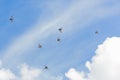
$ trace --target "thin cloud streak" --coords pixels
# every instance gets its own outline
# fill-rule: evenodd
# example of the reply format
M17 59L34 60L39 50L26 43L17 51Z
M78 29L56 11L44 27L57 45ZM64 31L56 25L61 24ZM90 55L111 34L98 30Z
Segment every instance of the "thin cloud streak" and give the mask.
M54 19L46 25L47 24L43 24L41 27L39 23L35 26L33 26L33 28L27 31L29 32L25 33L18 38L12 42L12 44L8 46L8 48L2 53L6 55L4 55L2 60L4 61L11 57L15 54L20 53L18 52L23 53L25 51L29 50L33 44L35 44L36 41L40 40L39 37L40 35L42 40L43 39L47 37L48 36L49 36L55 32L52 30L56 30L54 28L56 27L58 23L60 24L61 22L61 25L64 21L64 23L67 22L72 14L72 12L76 11L73 9L71 10L70 8L67 12L60 16L60 15ZM74 4L72 8L74 8L75 5Z
M67 25L73 24L78 20L81 18L80 22L81 21L82 21L81 24L85 25L87 22L87 24L92 21L95 20L95 16L92 14L96 14L98 12L92 13L95 11L92 8L96 7L99 4L103 2L102 0L100 1L101 0L96 1L92 0L92 1L87 0L85 1L80 1L73 4L66 12L61 15L56 16L51 22L43 22L43 24L42 25L38 23L29 30L11 43L11 45L9 45L7 49L3 52L4 55L2 61L3 59L3 62L7 60L12 57L12 56L20 53L21 54L25 52L26 52L32 48L31 46L33 46L38 41L46 38L51 35L55 33L55 29L56 29L58 25L64 25L66 29L68 27L69 27L68 32L69 32L69 28L70 30L76 27L72 26L70 26L70 27ZM108 11L105 13L101 13L103 14L99 15L100 18L100 16L104 16L105 18L106 14L106 13L111 12L107 16L111 15L111 13L113 13L112 15L114 15L114 13L112 11ZM83 14L85 13L89 13L91 14ZM86 16L88 16L88 18L84 16L88 15ZM104 11L107 9L102 10ZM82 18L85 17L85 19ZM96 9L97 12L97 7ZM86 10L89 9L91 10ZM84 26L79 26L82 27Z

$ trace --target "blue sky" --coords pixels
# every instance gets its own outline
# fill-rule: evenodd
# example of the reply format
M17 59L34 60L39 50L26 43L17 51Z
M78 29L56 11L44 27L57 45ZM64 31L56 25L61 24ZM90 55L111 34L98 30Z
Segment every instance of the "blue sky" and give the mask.
M60 75L64 76L64 73L68 71L71 68L75 68L80 71L88 71L85 66L85 62L91 59L95 54L95 50L96 50L98 45L102 43L107 37L120 36L120 21L120 9L119 11L120 5L120 1L118 0L84 0L29 0L18 0L20 1L12 0L11 1L5 0L1 0L0 3L0 16L1 14L0 21L0 58L4 67L13 70L16 74L17 72L17 66L18 66L25 63L26 64L30 66L35 67L42 69L43 69L45 64L46 65L50 68L49 69L46 74L51 74L49 75L56 76ZM14 21L12 24L9 20L10 16L14 16ZM57 29L61 27L63 27L63 33L59 33ZM56 40L57 37L60 37L62 41L59 44ZM43 48L39 49L38 46L39 43L41 43L43 47ZM95 33L96 29L99 33L96 35Z

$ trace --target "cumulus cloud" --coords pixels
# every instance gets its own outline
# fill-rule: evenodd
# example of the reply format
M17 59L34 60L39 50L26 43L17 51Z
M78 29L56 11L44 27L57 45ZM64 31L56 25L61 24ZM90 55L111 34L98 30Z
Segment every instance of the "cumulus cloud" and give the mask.
M83 79L84 75L85 74L81 72L81 73L77 71L73 68L69 70L68 73L65 74L65 76L69 78L71 80L79 80Z
M20 69L16 71L18 72L14 72L10 69L3 68L1 65L0 72L0 80L63 80L63 77L61 76L53 76L47 73L46 72L46 71L43 72L42 70L38 68L34 68L27 65L27 64L23 64L18 68Z
M39 76L40 76L41 70L36 68L29 67L28 65L24 64L22 65L21 65L20 69L20 73L19 74L21 75L17 75L9 69L3 68L0 69L0 80L38 80Z
M0 69L0 80L14 80L16 77L9 69Z
M108 38L102 43L104 44L99 45L95 55L91 60L91 62L89 61L86 62L86 67L88 68L89 72L90 73L85 73L85 71L82 75L82 72L79 72L74 69L71 69L65 74L68 79L69 77L69 80L120 80L120 68L119 70L120 66L120 37L111 37L113 38ZM86 76L86 77L84 76L85 74Z
M22 65L21 66L21 71L20 69L21 79L19 80L34 80L39 77L41 71L40 70L40 69L33 68L28 66L29 65L24 64Z

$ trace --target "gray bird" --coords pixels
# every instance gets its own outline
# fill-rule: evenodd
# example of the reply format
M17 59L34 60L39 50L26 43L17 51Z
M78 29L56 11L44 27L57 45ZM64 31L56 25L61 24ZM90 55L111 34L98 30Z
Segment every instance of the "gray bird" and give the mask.
M58 29L61 34L63 29L62 28L62 27Z
M14 18L12 15L9 19L12 23L13 22Z
M96 31L95 34L98 34L98 31Z
M38 44L38 48L42 48L42 45L40 44Z
M62 40L59 38L57 38L57 41L60 42Z
M45 65L44 69L48 69L48 66Z

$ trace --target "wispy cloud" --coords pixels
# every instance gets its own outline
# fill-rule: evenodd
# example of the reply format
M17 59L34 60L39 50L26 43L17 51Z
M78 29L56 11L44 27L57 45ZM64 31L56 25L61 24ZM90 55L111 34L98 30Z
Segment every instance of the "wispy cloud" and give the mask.
M115 5L109 8L108 7L104 9L104 6L103 8L99 7L101 3L105 1L100 0L102 1L98 0L99 1L91 0L92 1L86 0L84 1L82 0L78 1L75 1L73 5L71 5L69 9L68 9L62 14L57 15L56 17L49 22L43 22L43 25L39 24L39 20L38 23L26 32L24 33L19 37L13 41L3 53L4 54L5 54L3 58L3 60L5 60L9 57L11 57L15 54L22 53L30 49L32 45L34 45L38 40L43 39L55 33L55 29L59 28L57 26L65 25L63 26L66 28L68 28L67 32L68 31L72 29L75 29L75 26L69 26L73 24L74 24L79 21L80 21L81 26L78 28L82 27L92 21L97 17L101 18L101 17L105 18L107 16L117 14L119 11L117 7L120 5L118 4L119 5ZM115 13L114 11L115 9ZM97 7L99 8L96 8Z
M84 1L80 2L82 1L78 2L80 1L76 2L72 5L71 6L67 11L60 15L58 15L53 19L49 22L42 22L45 23L41 25L41 23L40 25L38 20L38 23L25 33L13 41L3 53L4 54L5 54L3 58L3 60L6 60L14 55L21 53L19 54L21 54L26 51L30 49L32 45L34 45L38 40L46 38L46 37L51 35L56 32L53 31L59 27L56 28L56 26L60 26L63 25L67 27L68 24L75 21L76 20L72 18L76 17L79 14L80 16L79 12L81 11L82 12L88 4L89 4L89 0L88 2ZM91 6L93 4L92 2ZM81 13L82 16L83 13ZM39 37L40 35L40 39ZM94 3L95 5L95 2ZM77 15L76 14L77 12Z

